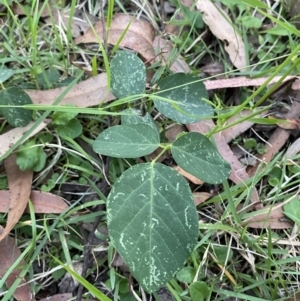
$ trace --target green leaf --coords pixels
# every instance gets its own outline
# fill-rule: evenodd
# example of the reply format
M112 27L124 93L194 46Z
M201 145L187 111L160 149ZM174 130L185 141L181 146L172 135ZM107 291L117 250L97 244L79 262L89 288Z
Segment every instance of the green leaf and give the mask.
M159 144L159 135L158 130L147 124L134 124L130 125L120 125L111 127L103 131L96 139L93 146L93 150L98 153L109 156L121 158L135 158L147 155L151 153L158 148Z
M108 197L107 204L107 219L109 232L112 242L130 269L133 275L148 292L156 291L170 279L180 269L188 258L196 243L198 235L198 218L191 190L185 179L173 169L159 163L146 163L133 166L124 172L114 185Z
M284 214L289 218L299 225L300 225L300 200L297 198L295 198L293 199L285 205L284 206Z
M14 75L15 71L14 73L14 70L1 67L4 69L0 69L0 83L2 83L9 79L10 77Z
M257 28L255 29L261 28L262 24L262 20L258 18L251 16L247 15L249 16L243 16L238 20L236 21L240 21L244 27L248 29L249 28Z
M118 98L122 98L133 95L140 94L144 93L146 85L146 69L144 63L135 54L125 51L118 51L117 53L111 61L110 70L111 68L111 89L113 94Z
M235 9L234 8L234 6L238 6L240 8L241 6L240 12L246 9L248 7L240 0L221 0L220 2L226 6L231 10Z
M58 180L60 176L58 173L53 173L55 174L52 174L51 178L47 180L47 184L42 185L41 190L45 192L48 192L52 190L55 186L58 181Z
M276 26L262 32L266 32L266 33L278 36L288 36L292 34L289 29L286 28L280 25L276 25ZM295 26L291 24L290 23L290 27L292 27L292 29L297 30Z
M33 140L29 140L17 153L17 157L16 162L20 169L24 171L24 170L28 170L31 169L37 172L43 169L45 165L47 157L46 153L44 152L43 147L39 146L35 146L35 141Z
M222 182L229 177L231 170L230 164L225 161L218 152L216 148L208 138L199 133L191 132L179 137L176 141L172 143L171 149L173 157L177 164L186 171L198 178L208 183L216 184Z
M64 125L68 124L69 121L75 118L78 114L78 112L73 111L65 112L61 112L57 111L53 113L52 122L53 124L58 125ZM69 106L73 108L75 107L73 106Z
M60 75L59 71L55 68L50 68L50 69L43 71L40 73L37 79L37 81L39 85L42 89L49 89L54 87L56 83L58 83L60 76Z
M57 132L59 136L63 137L67 137L73 139L81 135L82 131L82 126L79 120L77 119L72 119L65 125L63 125L57 126Z
M176 277L180 282L184 283L188 283L188 284L193 282L194 276L195 278L196 273L195 269L189 266L187 267L185 267L179 271L176 275Z
M161 98L153 96L154 102L157 109L164 115L177 122L185 124L195 122L201 120L206 117L214 115L214 111L210 104L209 104L202 99L204 98L208 99L208 94L204 84L200 82L198 77L189 74L181 73L177 73L164 78L158 83L160 90L161 91L155 94ZM166 99L161 99L162 97Z
M52 133L47 132L44 132L40 133L36 136L38 141L39 141L44 144L49 143L51 143L52 142L54 138Z
M54 273L53 271L51 275L54 280L58 280L62 278L66 273L67 272L63 269L59 269L61 270L55 270Z
M255 8L255 7L269 9L269 8L266 4L261 1L257 0L242 0L242 2L247 4Z
M198 12L193 10L193 11L183 5L180 5L181 10L183 13L185 18L183 19L188 23L185 25L189 25L195 27L193 28L198 28L200 29L204 27L204 23L202 17L202 15Z
M123 113L125 114L121 116L121 124L123 125L140 124L142 123L150 125L155 129L157 130L157 126L156 126L155 122L151 116L147 111L143 117L141 110L131 109L127 109L122 112Z
M0 107L0 111L4 117L5 117L9 124L15 127L23 127L27 125L31 121L32 115L32 111L27 109L14 107ZM32 104L32 100L23 90L17 87L10 87L1 91L0 92L0 104L8 106L21 106L27 104Z
M33 171L38 172L42 170L45 166L47 158L47 154L44 151L42 147L38 147L38 159L37 163L32 167Z
M6 190L8 187L8 181L6 176L5 175L1 175L0 178L0 190Z
M209 294L209 288L207 284L205 282L201 281L198 281L193 283L189 286L189 290L192 301L200 301L205 300L205 299Z
M228 251L228 247L220 246L214 246L214 253L219 263L224 264L227 262L231 261L233 256L233 252L230 248Z

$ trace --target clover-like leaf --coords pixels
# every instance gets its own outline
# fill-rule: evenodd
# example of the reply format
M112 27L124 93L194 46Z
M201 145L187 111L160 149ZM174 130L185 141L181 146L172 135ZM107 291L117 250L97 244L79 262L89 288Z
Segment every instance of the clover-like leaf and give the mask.
M32 115L32 111L21 107L15 107L20 106L27 104L32 104L31 98L21 89L17 87L10 87L1 91L0 92L0 104L8 107L0 107L0 111L4 117L5 117L9 124L15 127L23 127L27 125L31 121Z
M111 71L111 89L113 94L118 98L122 98L133 95L144 93L146 85L146 69L144 63L135 54L125 51L118 51L114 57L111 61L110 67Z
M158 148L159 144L159 134L158 130L153 128L153 126L146 124L132 124L130 125L119 125L111 127L105 130L98 136L94 142L93 146L93 150L97 153L109 156L121 158L135 158L147 155L151 153Z
M15 74L15 71L11 69L5 68L2 67L0 70L0 83L2 83L9 79L11 77Z
M199 78L189 74L181 73L177 73L161 79L158 84L160 91L156 95L160 97L153 96L154 102L157 109L163 114L174 121L185 124L192 123L203 119L208 116L213 116L214 111L210 104L203 100L208 98L208 94L203 83L199 82Z
M172 144L171 149L173 157L177 164L186 171L198 178L208 183L216 184L222 182L229 177L231 170L230 164L223 159L211 141L206 137L199 133L191 132L181 136Z
M57 132L59 135L60 136L64 138L67 137L73 139L74 139L81 135L82 133L82 125L78 119L74 118L73 118L64 125L58 125L57 128Z
M123 125L140 124L142 123L151 125L153 128L157 130L157 126L156 126L155 122L149 113L147 112L143 115L141 110L134 109L130 108L131 109L127 109L122 112L123 114L121 117L121 124Z
M129 267L133 275L148 292L155 291L165 284L182 267L192 251L196 243L198 235L198 217L192 194L188 184L182 176L170 167L157 163L146 163L133 166L124 172L114 185L108 197L107 206L107 220L110 237L115 247Z
M286 204L284 206L284 214L289 218L299 225L300 225L300 202L299 198L294 198Z

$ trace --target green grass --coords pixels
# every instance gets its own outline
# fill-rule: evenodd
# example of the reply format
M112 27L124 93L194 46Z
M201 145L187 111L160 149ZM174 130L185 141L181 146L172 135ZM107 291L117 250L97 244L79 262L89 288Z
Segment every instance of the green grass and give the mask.
M20 258L25 260L20 276L10 288L5 287L5 279L19 262L14 264L0 281L0 298L4 301L12 301L14 291L24 277L37 297L48 291L51 281L56 288L67 270L93 295L102 300L135 300L129 286L140 299L151 299L130 276L123 261L116 262L117 255L107 236L105 203L107 194L103 187L109 190L124 170L137 161L132 159L103 158L93 153L92 142L100 132L112 125L118 124L120 111L127 107L146 103L145 107L156 119L161 133L174 122L158 115L151 100L146 100L147 94L116 100L96 108L75 108L59 105L60 101L73 86L89 77L87 69L94 75L107 72L110 87L110 62L117 47L107 45L91 47L74 44L71 32L71 19L65 31L61 26L45 25L40 20L42 11L51 1L45 1L40 8L37 1L25 1L27 15L21 17L14 14L11 9L11 2L6 0L1 3L7 9L1 13L0 38L0 69L4 67L14 70L14 75L8 80L1 84L2 89L16 85L21 88L44 89L59 87L61 80L66 79L66 89L52 105L25 105L34 111L34 126L0 159L2 160L18 149L33 130L48 117L52 118L55 112L75 113L75 118L82 126L82 134L76 138L65 137L58 134L56 127L51 124L42 132L51 136L51 141L44 142L39 135L35 135L35 147L42 146L47 155L47 163L41 171L34 173L33 189L45 189L50 185L52 193L61 194L68 200L69 208L60 215L35 215L30 205L30 214L24 214L11 233L22 253ZM175 277L165 286L174 300L191 300L191 283L197 280L205 282L208 290L206 300L226 300L230 297L240 300L281 300L297 291L299 279L298 260L299 244L297 240L298 228L281 230L248 228L246 220L266 211L246 211L240 209L250 205L250 188L256 186L265 205L274 205L297 197L300 171L297 157L287 161L281 152L253 177L239 184L234 184L230 181L216 187L211 185L191 186L195 192L214 191L214 196L199 206L199 237L198 242L183 271L187 281ZM299 31L290 23L286 6L283 2L278 2L266 14L244 6L231 6L223 1L232 20L236 20L234 25L245 41L249 67L241 71L235 70L227 57L223 43L207 33L203 34L204 26L199 19L195 19L195 12L185 9L173 0L179 12L184 11L184 19L178 22L169 15L165 21L181 25L177 36L168 34L168 38L175 43L178 51L190 65L192 73L205 77L200 68L211 62L220 62L226 71L220 75L226 78L238 76L267 77L268 81L258 89L240 88L238 92L240 96L237 102L230 101L231 91L215 91L211 99L218 110L215 119L217 126L208 136L245 121L241 118L231 125L223 122L245 109L270 109L274 104L271 94L280 86L281 80L267 91L267 82L277 75L285 76L299 73ZM149 22L161 26L159 8L149 12L153 2L145 1L145 6L131 1L109 1L103 10L109 28L115 13L122 12L151 17ZM100 223L90 258L93 262L85 278L72 270L72 262L84 260L84 248L91 225L97 217ZM81 191L68 193L63 188L65 183L71 183L75 189L80 185L93 188L96 193L89 198ZM251 27L246 20L257 15L265 28ZM101 11L98 1L86 0L90 12ZM244 140L250 137L262 142L249 129L238 142L243 147ZM154 69L159 74L169 74L169 66L158 65ZM77 5L84 2L71 0L69 5L73 16ZM266 28L281 25L285 32L271 32ZM1 134L11 128L3 118L1 122ZM258 132L267 141L270 133L258 128ZM272 182L275 166L281 170L281 174ZM5 224L8 215L0 214L1 225ZM152 295L157 300L162 300L161 291ZM257 111L253 111L251 118L257 116ZM78 63L72 64L70 56ZM176 57L175 51L169 60ZM35 269L36 264L40 266L41 270ZM167 164L173 164L171 157ZM5 179L5 171L0 175ZM288 103L289 99L279 100Z

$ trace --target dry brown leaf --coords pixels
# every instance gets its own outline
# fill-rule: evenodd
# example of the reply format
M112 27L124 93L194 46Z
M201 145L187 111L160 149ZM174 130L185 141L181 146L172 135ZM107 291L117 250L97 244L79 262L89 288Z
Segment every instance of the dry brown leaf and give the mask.
M291 159L297 155L300 151L300 138L299 138L291 144L285 154L286 159Z
M202 185L204 182L201 180L192 175L181 168L182 167L177 166L173 166L173 169L193 183L197 185Z
M222 131L222 135L227 143L231 142L234 139L239 136L253 126L253 122L248 121L244 121ZM253 113L253 111L252 111L245 110L240 112L236 115L232 117L227 120L226 124L230 124ZM260 115L255 116L260 118Z
M185 131L186 130L184 126L180 124L174 124L173 126L168 129L165 133L165 135L169 142L174 142L179 134Z
M298 129L300 128L300 120L298 119L284 119L286 120L282 120L282 122L278 122L277 125L279 127L283 129L289 130ZM269 118L271 118L270 115Z
M101 103L109 101L115 99L112 93L108 91L107 80L107 76L105 72L94 77L92 77L75 85L67 94L62 100L59 104L60 105L72 104L79 107L87 107L99 105ZM24 90L30 97L35 104L51 105L63 92L67 87L58 88L49 90Z
M291 89L294 90L300 90L300 80L298 76L297 78L292 84Z
M45 18L44 21L45 23L50 25L55 24L60 28L68 29L69 24L70 12L70 8L66 8L59 10L52 6L50 1L49 5L45 5L43 11L41 11L43 3L38 4L41 17ZM72 36L76 38L77 37L84 33L90 28L90 24L93 24L100 19L87 13L81 8L75 7L74 13L71 24L71 28ZM12 9L15 15L28 15L24 9L25 7L20 5L16 2L13 3Z
M169 156L169 152L165 152L162 154L161 154L163 150L163 149L159 147L160 148L158 148L153 152L149 155L148 156L150 160L152 160L156 159L157 162L161 162L168 158Z
M300 301L300 292L297 292L293 297L282 300L284 301Z
M8 236L0 242L0 263L1 261L0 270L0 278L3 278L7 271L18 258L22 254L18 248L15 243L15 240ZM30 286L22 279L18 287L13 294L15 299L19 301L33 301L35 300L30 289ZM10 288L19 276L22 270L22 265L26 264L22 259L18 267L13 271L7 278L5 283L8 288ZM2 236L4 232L4 228L0 226L0 235Z
M9 186L10 194L9 209L8 213L6 226L1 235L0 236L0 241L4 239L19 220L23 213L28 203L29 197L30 196L33 173L32 170L25 171L21 171L16 163L16 154L14 154L9 157L4 161Z
M194 202L196 206L197 206L204 202L213 196L213 195L207 192L195 192L197 193L193 193Z
M219 39L223 41L225 45L224 47L229 56L232 63L236 68L243 68L247 66L245 47L243 40L239 34L232 25L233 23L230 19L228 15L219 7L218 8L209 0L198 0L196 5L198 9L202 14L203 21L207 24L213 34Z
M34 213L48 213L59 214L69 207L68 206L61 197L47 192L35 191L31 191L30 198L34 208ZM8 212L9 208L10 191L6 190L0 190L0 212L4 213ZM29 212L28 206L25 208L25 212Z
M108 33L108 37L107 41L109 44L116 45L118 42L121 47L125 47L133 50L137 52L147 61L152 61L155 56L154 51L152 44L155 35L155 31L151 24L144 20L139 20L131 16L124 14L116 14L113 19L110 29L106 29ZM75 39L76 44L83 43L103 43L103 24L101 20L95 23L94 27L89 29L84 35ZM126 32L121 42L120 39L124 33ZM96 32L97 36L94 36Z
M1 144L0 153L0 158L28 131L35 123L36 122L31 122L25 127L21 127L15 128L1 135L0 136L0 146ZM40 123L28 137L27 139L28 139L33 136L39 132L49 124L50 120L47 119L43 121L45 122Z
M72 293L66 293L64 294L57 294L50 297L47 297L40 300L41 301L70 301L73 297Z
M249 168L248 167L248 172L249 176L254 176L256 172L262 161L265 163L269 163L272 159L280 150L283 147L290 135L290 130L286 130L279 128L275 130L275 131L270 138L265 146L266 152L263 154L256 154L255 157L260 160L257 160L257 164Z
M38 301L67 301L74 300L74 298L72 294L73 293L66 293L64 294L57 294L50 297L47 297L40 300ZM89 298L90 301L95 301L97 300L93 299ZM82 301L86 300L84 299L82 299Z
M158 54L154 61L159 62L164 65L172 63L169 67L173 72L178 73L182 72L189 73L190 69L188 65L183 58L179 55L171 60L170 56L174 47L171 42L160 37L155 37L153 42L153 46ZM243 76L233 78L210 80L204 80L203 82L207 90L230 88L238 87L259 86L263 85L269 77L253 78L254 79ZM286 76L282 81L282 77L283 76L276 76L269 82L268 86L276 83L281 79L282 83L293 80L299 78L296 76Z
M286 8L289 16L291 17L290 22L294 25L295 25L298 30L300 29L300 2L297 0L286 0ZM300 295L299 298L300 300Z
M201 67L201 71L205 73L210 76L215 76L216 78L220 78L220 79L224 78L224 74L225 70L224 65L220 62L213 62L206 64L207 65Z
M71 24L71 32L73 37L76 38L87 32L88 29L90 29L90 24L94 24L100 19L98 18L81 10L83 9L76 8L75 9ZM46 24L51 24L49 25L55 24L60 28L67 30L69 25L70 13L70 8L67 8L60 10L53 8L52 11L52 15L45 19Z
M241 77L237 77L225 79L209 80L205 80L204 83L207 90L219 89L228 88L241 87L256 86L260 86L264 84L268 78L267 77L257 78L253 79L242 76ZM282 79L282 76L276 76L267 84L269 85L277 83L278 81ZM282 83L295 79L298 76L286 76L282 81Z
M182 72L186 73L190 73L190 68L181 55L179 55L171 60L170 56L174 47L171 42L160 37L155 37L153 42L153 46L158 54L154 61L159 62L164 65L172 64L169 67L173 72L178 73ZM207 90L222 89L227 88L242 87L255 86L255 87L263 85L269 77L254 78L250 78L243 76L233 78L210 80L202 80ZM298 79L298 76L286 76L282 81L282 77L283 76L276 76L267 84L270 85L275 84L281 79L282 83L293 80Z
M269 163L272 159L280 150L284 145L289 137L291 132L291 130L286 130L281 128L277 128L268 141L269 142L265 145L266 151L266 153L262 155L258 154L254 157L260 158L259 159L263 160L264 163ZM294 101L291 107L291 109L289 113L284 116L288 119L295 119L299 117L300 113L300 104L298 101ZM261 162L262 161L258 160L257 164L254 166L248 169L248 174L251 176L255 175L257 169ZM300 96L300 92L298 92L296 98L298 100Z
M231 171L230 178L236 184L248 179L249 177L244 167L236 157L231 150L222 134L223 133L217 133L213 135L213 137L215 142L218 150L222 157L229 163L231 167ZM187 124L186 127L192 132L197 132L205 134L212 130L216 126L212 120L207 120L191 124ZM253 188L252 191L251 201L254 203L260 204L255 207L258 209L262 207L256 188Z
M266 213L259 214L255 216L254 216L245 222L242 223L245 224L249 227L253 228L266 229L268 228L273 229L283 229L292 228L293 226L286 218L282 210L282 206L279 206L279 204L276 204L276 207L272 208L273 207L269 206L264 207L264 211L266 211Z
M17 2L13 2L12 9L13 13L16 15L26 15L29 13L27 12L26 11L26 7L23 6L25 5L19 5L21 4ZM40 11L42 7L42 4L40 3L38 4L39 8L38 7L41 17L45 17L49 16L51 9L49 6L46 6L44 10L41 13ZM28 7L27 10L28 12Z
M169 41L168 41L163 38L159 37L155 37L154 41L153 42L153 47L155 48L155 52L158 54L154 61L159 62L164 65L168 65L171 71L175 72L176 73L182 72L189 73L190 69L188 65L182 57L183 56L177 55L177 57L171 57L172 50L173 48L173 44Z
M194 0L180 0L181 4L186 7L188 7L188 8L192 6L194 2Z
M180 34L179 33L182 29L182 25L178 25L177 22L167 22L166 26L165 27L165 32L171 34L176 35ZM172 19L176 20L177 21L184 20L185 18L185 16L182 10L175 10L175 14L173 14ZM180 0L181 4L186 7L189 8L194 4L194 0ZM168 4L167 0L163 3ZM178 23L180 23L179 21Z

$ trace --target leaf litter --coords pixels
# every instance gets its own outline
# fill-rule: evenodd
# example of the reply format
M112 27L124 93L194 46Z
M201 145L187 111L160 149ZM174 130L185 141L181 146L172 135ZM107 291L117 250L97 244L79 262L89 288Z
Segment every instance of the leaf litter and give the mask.
M0 241L4 239L7 236L23 214L28 202L31 190L33 174L33 170L21 171L16 162L16 156L17 155L13 154L5 160L5 166L10 192L9 204L7 220L6 226L2 232L0 236Z
M32 203L35 213L48 213L57 214L61 213L69 207L64 200L60 197L51 193L39 191L32 190L29 198ZM10 191L0 190L0 212L5 213L9 212L9 207ZM30 213L29 209L28 204L24 211L25 212Z
M109 33L108 44L117 45L121 33L128 27L129 29L125 36L125 40L124 44L119 44L123 47L127 47L136 51L148 62L157 61L169 64L168 57L171 53L173 47L170 42L163 39L159 39L155 38L153 43L154 34L149 29L151 26L141 25L146 23L131 17L127 17L116 15ZM228 30L224 34L225 23L229 24L232 29L231 22L225 12L218 8L207 8L209 1L203 1L199 0L197 4L198 9L202 11L206 22L212 32L220 39L229 44L225 47L233 64L238 68L245 68L244 46L241 39L234 30ZM227 160L229 160L233 171L230 177L234 183L238 183L249 178L244 166L240 164L228 145L230 141L252 127L253 123L248 121L244 121L238 125L218 133L213 136L221 155ZM63 100L60 104L67 104L71 103L81 107L98 105L102 101L109 101L115 99L108 90L106 81L99 89L94 90L95 85L93 79L98 78L95 76L76 85ZM244 77L239 77L235 78L210 80L203 81L208 90L232 87L259 86L265 82L266 78L251 79ZM284 217L280 206L278 210L272 210L266 215L260 215L256 218L252 218L248 226L255 228L264 228L279 229L288 228L292 225L284 220L279 226L277 221ZM282 147L290 135L290 131L286 129L277 129L278 131L268 140L272 146L268 149L268 153L264 155L269 163L272 158ZM33 91L27 90L34 103L41 104L51 104L62 92L64 88L43 91ZM98 35L95 37L93 29L86 29L84 36L76 38L76 43L97 43L100 41L104 44L103 37L102 23L95 21L95 29ZM194 124L186 125L190 131L198 131L205 134L211 131L215 126L212 120L207 120ZM173 60L171 64L170 69L175 72L184 72L189 73L189 67L181 57L177 55L177 59ZM252 196L252 200L255 204L259 204L257 209L262 207L256 190L254 190ZM212 195L208 194L198 201L198 205L203 202ZM98 74L99 78L106 80L106 74ZM215 19L217 15L220 20L220 24L216 24ZM278 81L281 77L275 77L271 83ZM295 78L293 75L283 80L290 80ZM280 141L276 145L276 135L278 135ZM154 47L158 54L155 58ZM81 99L89 100L88 104ZM227 122L234 122L234 118ZM139 47L139 42L143 45ZM222 30L218 27L223 26ZM268 209L267 205L264 209Z
M208 0L198 0L197 7L202 14L203 21L207 24L213 34L219 39L223 41L225 45L224 47L227 52L232 63L235 67L243 69L247 66L245 47L244 43L241 37L237 31L233 26L233 22L230 18L222 8L215 6L217 5Z
M34 127L34 128L30 134L28 135L27 139L34 136L48 125L50 121L46 119L37 126L36 127L34 122L30 122L27 126L23 127L18 127L10 130L5 133L0 135L0 143L1 147L0 152L0 157L3 157L27 132L27 131ZM22 141L25 142L26 140Z
M21 255L20 249L16 246L15 240L7 235L5 238L0 241L0 260L1 264L0 269L0 278L4 277L6 273ZM29 284L22 278L20 284L14 292L14 298L19 301L34 301L35 299L31 291ZM20 274L22 270L22 266L26 262L22 259L18 265L7 277L5 283L8 288L12 286L16 279L18 279ZM4 229L0 225L0 236L3 237Z
M111 27L106 29L108 33L107 39L107 43L113 45L119 44L122 47L126 47L135 51L141 55L146 61L151 61L155 58L154 51L152 45L155 33L154 29L151 24L146 21L137 19L128 15L124 14L116 14L112 20ZM78 44L85 43L104 43L103 36L105 36L103 29L103 21L99 21L94 24L93 28L91 28L82 36L77 38L75 41ZM124 38L120 39L121 35L122 37L125 31Z

